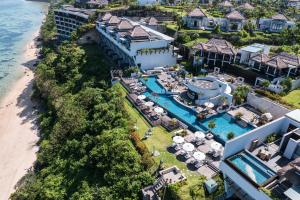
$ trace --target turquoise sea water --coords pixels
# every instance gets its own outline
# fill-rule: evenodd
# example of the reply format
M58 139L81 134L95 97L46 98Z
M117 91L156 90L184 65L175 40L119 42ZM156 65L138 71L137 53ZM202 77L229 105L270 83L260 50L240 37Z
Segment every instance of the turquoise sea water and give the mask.
M33 39L34 35L39 29L42 23L47 7L47 3L34 2L22 0L0 0L0 99L11 88L13 83L22 75L22 65L25 61L22 55L24 52L27 44Z

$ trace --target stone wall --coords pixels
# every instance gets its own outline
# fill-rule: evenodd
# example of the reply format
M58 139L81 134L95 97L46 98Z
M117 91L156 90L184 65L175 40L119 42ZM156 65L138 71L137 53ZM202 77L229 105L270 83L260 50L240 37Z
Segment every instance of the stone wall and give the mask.
M281 105L270 100L262 96L256 94L250 93L249 93L247 97L247 104L248 104L259 110L263 113L267 112L271 113L274 119L276 119L281 117L287 113L291 111L290 110Z

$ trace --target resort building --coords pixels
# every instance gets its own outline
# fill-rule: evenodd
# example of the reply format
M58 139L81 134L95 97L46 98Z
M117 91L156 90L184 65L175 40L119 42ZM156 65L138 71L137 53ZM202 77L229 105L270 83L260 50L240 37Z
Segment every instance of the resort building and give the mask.
M254 70L262 72L270 76L277 77L282 76L286 76L288 77L293 75L294 76L298 75L300 70L299 71L300 65L300 57L283 52L271 57L270 57L266 54L262 53L254 56L250 58L249 63L249 64Z
M199 8L196 8L193 10L185 17L183 19L185 23L188 28L197 29L202 29L204 30L207 23L208 19L205 13Z
M240 31L243 27L245 22L245 18L240 12L236 11L233 11L229 13L225 16L225 18L220 20L221 24L220 25L222 30L227 31Z
M251 4L247 3L245 3L237 7L237 9L242 11L249 10L254 10L254 8Z
M224 181L227 197L237 197L244 200L270 200L275 198L280 199L291 199L293 200L300 199L300 192L299 188L300 184L300 110L295 110L288 113L284 116L226 142L223 154L223 158L221 163L220 168L224 176Z
M76 0L75 3L76 6L78 6L91 9L91 8L96 9L96 8L100 8L104 7L108 5L108 0Z
M216 65L217 63L222 65L223 67L224 63L234 63L235 61L236 56L237 52L233 45L225 40L219 39L210 39L208 42L195 45L192 50L192 54L194 59L193 64L195 65L204 64L204 63Z
M240 61L238 61L242 64L249 64L250 57L251 58L255 56L255 55L262 54L268 55L270 51L270 47L268 45L260 44L255 43L255 44L250 45L242 48L239 50L238 55L240 57Z
M120 18L116 16L112 16L109 12L98 18L96 27L100 35L100 43L111 57L114 60L121 66L139 66L142 70L146 70L164 66L172 66L176 64L178 56L172 43L174 39L159 32L135 22L132 21L126 18Z
M220 9L226 12L231 12L232 11L234 7L232 3L230 1L226 0L218 4L219 9Z
M73 6L69 5L65 5L58 9L54 10L55 24L56 24L58 36L61 38L70 38L72 32L76 30L79 27L87 22L90 16L94 14L94 10L90 10L75 8Z
M287 3L288 8L289 7L293 7L297 9L300 9L300 0L288 0Z
M188 89L187 94L190 99L194 100L196 104L201 105L202 105L206 102L211 102L217 105L221 102L219 102L224 96L227 100L225 101L230 105L232 102L231 88L228 83L222 81L213 76L208 76L206 77L195 77L188 81L187 84Z
M295 22L291 21L289 21L287 17L282 14L279 14L275 15L270 18L263 18L259 19L258 25L258 29L262 31L273 32L280 32L285 29L294 28L295 26Z

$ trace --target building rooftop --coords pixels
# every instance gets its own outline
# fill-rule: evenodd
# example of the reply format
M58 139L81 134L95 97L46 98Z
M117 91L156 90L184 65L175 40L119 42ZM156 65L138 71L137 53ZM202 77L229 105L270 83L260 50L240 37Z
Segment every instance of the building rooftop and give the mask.
M231 55L235 55L237 52L233 46L232 44L225 40L219 39L213 39L215 38L211 39L207 42L205 43L201 43L194 46L193 49L204 50L209 52L225 54Z
M245 17L239 12L237 11L233 11L231 12L224 17L228 19L241 20L245 20Z
M242 9L249 10L253 10L254 8L251 4L247 3L245 3L241 5L237 8Z
M261 52L266 46L267 45L262 44L258 44L256 43L242 48L239 50L241 50L253 53Z
M87 19L93 14L95 13L95 10L93 9L86 9L76 8L71 5L63 5L61 8L54 10L57 11L70 14L73 15L74 15Z
M287 17L282 14L277 14L271 17L273 20L286 20L284 21L288 20Z
M206 17L205 13L199 8L196 8L189 13L188 14L189 17Z
M233 7L232 3L231 2L226 0L226 1L220 3L217 5L224 7Z
M285 115L287 117L291 119L300 123L300 109L296 109L296 110L290 112Z

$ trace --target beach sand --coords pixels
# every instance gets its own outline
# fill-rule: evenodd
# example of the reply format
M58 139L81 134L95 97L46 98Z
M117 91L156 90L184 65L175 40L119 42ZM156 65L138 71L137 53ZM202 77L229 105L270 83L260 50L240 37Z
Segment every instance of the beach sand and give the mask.
M34 104L31 100L32 87L34 76L32 69L37 58L36 54L37 50L35 45L36 41L32 41L27 46L24 52L24 59L27 63L23 63L22 69L24 73L22 77L16 81L10 90L0 103L0 180L0 200L7 200L12 192L14 192L16 183L26 174L27 169L31 168L36 158L36 153L39 147L35 145L39 139L38 134L38 130L36 122L37 118L37 111L35 108Z

